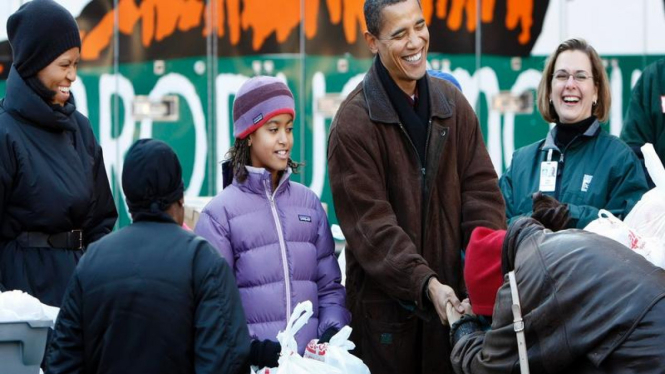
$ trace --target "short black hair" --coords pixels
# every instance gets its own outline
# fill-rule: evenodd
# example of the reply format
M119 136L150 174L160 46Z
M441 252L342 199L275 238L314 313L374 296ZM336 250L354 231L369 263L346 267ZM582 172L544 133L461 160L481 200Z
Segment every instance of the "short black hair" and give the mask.
M378 37L381 26L382 19L381 18L381 13L384 8L391 5L406 1L407 0L365 0L364 5L364 14L367 30L373 35Z

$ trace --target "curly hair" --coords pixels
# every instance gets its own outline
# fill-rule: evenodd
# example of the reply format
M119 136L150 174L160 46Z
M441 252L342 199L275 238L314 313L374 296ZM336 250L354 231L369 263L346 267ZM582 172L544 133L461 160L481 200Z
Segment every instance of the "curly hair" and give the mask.
M230 160L234 178L236 178L241 183L247 180L248 172L245 166L251 166L251 150L249 144L249 137L243 138L245 139L236 138L233 146L229 150L226 155L226 158ZM304 163L296 162L289 158L287 166L291 168L294 174L298 174L300 170L300 167L304 166Z

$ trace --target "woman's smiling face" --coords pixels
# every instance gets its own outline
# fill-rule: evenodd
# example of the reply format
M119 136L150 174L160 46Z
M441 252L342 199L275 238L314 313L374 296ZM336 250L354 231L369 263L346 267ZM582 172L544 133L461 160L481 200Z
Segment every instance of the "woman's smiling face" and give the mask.
M575 123L592 116L593 106L598 99L598 89L592 74L592 68L590 59L583 51L575 50L569 50L560 53L557 58L554 68L554 72L552 77L550 98L561 123Z
M66 51L44 68L37 73L37 77L46 88L56 93L54 97L52 103L64 106L70 96L71 85L76 79L78 64L80 57L80 51L77 46Z

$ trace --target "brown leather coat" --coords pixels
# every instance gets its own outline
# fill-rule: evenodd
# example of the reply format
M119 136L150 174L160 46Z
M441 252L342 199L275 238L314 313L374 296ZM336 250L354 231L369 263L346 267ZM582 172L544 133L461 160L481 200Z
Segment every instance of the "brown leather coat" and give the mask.
M613 240L580 230L567 230L553 233L534 221L524 219L512 225L506 236L506 241L514 241L517 252L513 260L524 322L530 369L531 373L577 373L581 374L602 373L662 373L665 367L665 271L653 265L639 255ZM497 294L491 331L474 333L463 337L456 343L451 357L456 373L463 374L506 373L519 373L516 335L513 326L512 301L509 283L505 281ZM517 224L521 226L521 233L515 234Z
M426 281L432 276L451 286L460 298L464 293L461 253L473 229L479 225L496 229L505 227L504 204L497 182L497 177L485 147L477 118L471 107L458 89L445 81L429 77L430 121L425 165L421 165L417 153L372 66L362 83L343 102L331 126L328 153L330 180L337 217L347 240L347 304L352 313L354 334L352 339L357 345L357 352L373 373L450 373L448 329L443 327L432 306L423 293Z

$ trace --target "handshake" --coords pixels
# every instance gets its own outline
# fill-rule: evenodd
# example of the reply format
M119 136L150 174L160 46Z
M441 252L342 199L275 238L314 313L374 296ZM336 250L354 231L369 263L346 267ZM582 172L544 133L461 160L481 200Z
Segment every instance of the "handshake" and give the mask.
M458 312L458 310L449 302L446 306L446 313L448 322L451 326L461 319L465 315L473 316L474 315L468 298L461 301L461 305L464 309L463 313Z

